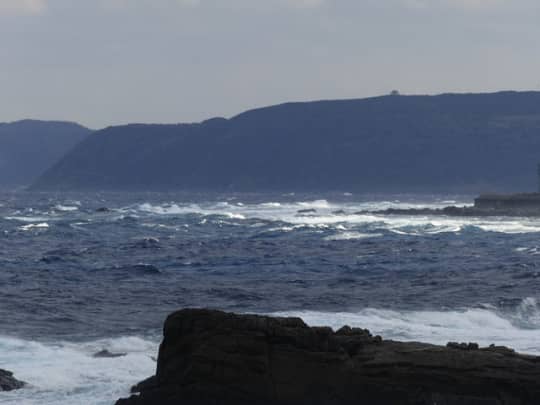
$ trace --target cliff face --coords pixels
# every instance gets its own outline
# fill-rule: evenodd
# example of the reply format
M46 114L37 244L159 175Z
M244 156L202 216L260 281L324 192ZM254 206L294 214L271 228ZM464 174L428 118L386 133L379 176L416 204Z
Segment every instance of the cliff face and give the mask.
M417 343L405 343L383 340L365 330L345 327L334 333L330 328L310 328L297 318L276 318L248 315L239 315L207 310L183 310L169 315L164 327L164 338L160 348L156 375L133 388L141 394L117 401L117 405L176 404L227 404L231 405L266 404L323 404L482 405L506 405L537 404L540 397L540 358L520 355L507 348L493 347L480 349L475 345L450 344L446 347Z
M0 188L11 188L30 185L47 169L55 163L66 153L87 136L91 131L77 124L65 122L51 122L26 120L10 123L0 123Z
M441 191L464 192L526 190L536 188L536 167L540 153L540 92L506 93L427 96L390 96L366 99L292 103L249 111L230 119L214 119L199 124L181 125L131 125L104 129L89 137L36 182L33 188L43 190L152 190L317 191L362 191L385 192Z

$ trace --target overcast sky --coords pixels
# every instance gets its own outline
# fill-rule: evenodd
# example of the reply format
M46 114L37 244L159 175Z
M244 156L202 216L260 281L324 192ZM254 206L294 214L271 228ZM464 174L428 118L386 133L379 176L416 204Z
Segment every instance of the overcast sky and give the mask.
M408 94L493 91L504 89L540 90L540 1L536 0L0 0L0 121L11 121L23 118L56 119L76 121L93 128L130 122L192 122L215 116L229 117L250 108L289 101L342 98L358 98L389 93L393 88Z

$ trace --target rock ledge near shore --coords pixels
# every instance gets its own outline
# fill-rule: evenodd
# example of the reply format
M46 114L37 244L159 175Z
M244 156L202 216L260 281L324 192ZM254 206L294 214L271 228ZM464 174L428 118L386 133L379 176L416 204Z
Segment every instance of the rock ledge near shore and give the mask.
M368 330L345 326L336 332L326 327L308 327L300 318L277 318L253 315L240 315L211 310L187 309L172 313L165 321L163 342L160 347L156 374L133 388L138 394L118 401L117 405L225 404L229 405L268 404L291 404L422 405L532 405L540 402L540 357L521 355L505 347L492 346L480 349L477 344L449 343L446 347L414 342L398 342L371 335Z
M25 386L25 383L14 378L12 372L6 370L0 369L0 392L5 391L9 391L22 388Z
M390 208L382 210L360 211L355 214L396 215L419 216L438 216L461 217L540 217L540 206L537 208L500 208L496 209L486 208L480 208L472 206L449 206L442 208Z

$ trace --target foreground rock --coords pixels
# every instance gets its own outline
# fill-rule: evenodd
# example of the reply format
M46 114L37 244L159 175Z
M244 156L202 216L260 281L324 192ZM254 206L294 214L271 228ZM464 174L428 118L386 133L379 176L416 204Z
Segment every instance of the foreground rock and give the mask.
M207 310L182 310L169 315L164 327L164 339L160 347L156 375L138 384L133 390L141 394L117 401L117 405L184 404L226 404L230 405L267 404L351 404L380 405L384 404L417 405L505 405L538 404L540 400L540 358L518 354L504 347L479 348L476 344L452 343L445 347L419 343L405 343L383 340L366 330L346 327L334 332L329 328L310 328L299 318L277 318L249 315L239 315Z
M25 384L24 382L20 381L13 377L13 373L6 370L0 369L0 391L9 391L17 389L23 388Z

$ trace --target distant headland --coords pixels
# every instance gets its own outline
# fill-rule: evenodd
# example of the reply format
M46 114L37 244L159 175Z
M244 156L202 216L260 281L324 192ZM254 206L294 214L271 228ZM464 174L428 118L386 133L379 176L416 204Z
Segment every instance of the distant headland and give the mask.
M150 190L291 191L412 192L473 193L496 190L511 192L528 189L536 182L532 168L536 166L540 152L540 92L502 92L491 94L447 94L436 96L387 96L364 99L289 103L248 111L230 119L217 118L196 124L160 125L131 125L108 128L92 133L42 175L32 186L33 190L71 191L76 190Z
M0 189L19 188L30 185L38 179L42 174L91 133L91 130L77 124L69 122L29 120L23 120L9 123L0 123Z
M30 190L45 191L256 191L325 191L391 193L449 193L472 194L490 192L510 193L530 189L535 182L534 170L540 155L540 92L508 92L486 94L445 94L434 96L391 95L364 99L332 100L283 104L247 111L229 119L215 118L200 123L168 125L150 124L133 124L92 131L70 123L48 123L32 121L0 125L0 188L29 186Z

